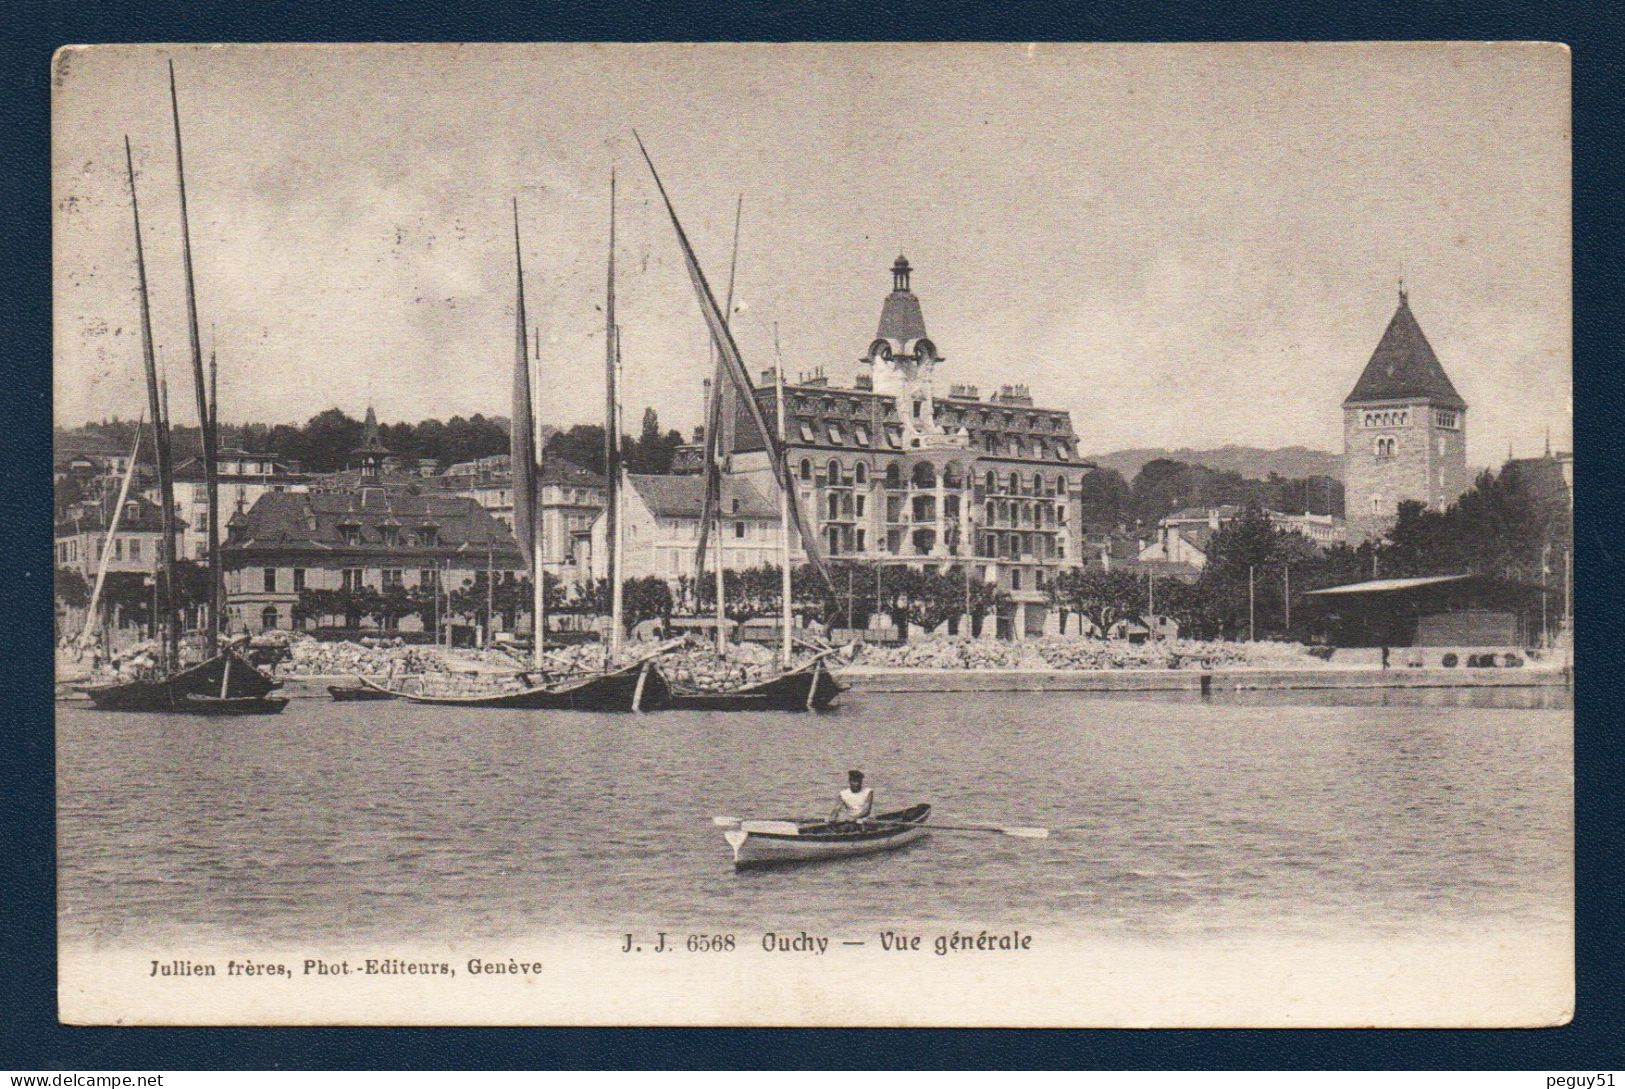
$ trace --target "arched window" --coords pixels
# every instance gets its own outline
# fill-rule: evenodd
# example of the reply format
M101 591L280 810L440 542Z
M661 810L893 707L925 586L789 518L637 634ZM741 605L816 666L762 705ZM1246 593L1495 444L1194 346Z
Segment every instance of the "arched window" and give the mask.
M1032 477L1033 490L1035 495L1041 495L1043 491L1043 487L1042 474L1035 472Z
M996 474L992 471L988 471L985 476L985 489L989 492L995 492L997 489L997 479Z
M867 484L868 476L867 466L865 462L860 461L856 463L854 471L856 484Z
M933 466L927 461L920 461L914 466L911 473L911 479L914 486L922 488L931 488L936 486L936 474Z
M262 628L268 630L278 628L278 611L276 607L272 606L268 606L262 612L261 618L262 624Z
M1019 494L1020 490L1020 481L1018 472L1013 471L1009 474L1008 489L1011 494Z
M841 469L840 462L836 459L831 459L828 464L827 469L828 484L832 486L839 484L841 479Z
M810 481L812 478L812 467L810 459L804 458L800 461L799 471L800 477L803 481Z
M1068 487L1066 477L1063 475L1057 475L1055 479L1055 491L1058 496L1066 496Z
M885 476L886 486L893 488L900 487L902 482L900 466L895 461L888 464Z

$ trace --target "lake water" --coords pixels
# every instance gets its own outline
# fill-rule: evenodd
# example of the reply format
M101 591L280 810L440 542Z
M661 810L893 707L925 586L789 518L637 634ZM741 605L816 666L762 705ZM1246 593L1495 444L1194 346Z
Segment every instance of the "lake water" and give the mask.
M58 711L60 915L64 942L92 946L204 939L275 945L305 941L444 940L520 934L718 927L851 928L904 922L1018 926L1110 939L1337 938L1567 931L1572 905L1572 710L1563 691L1502 689L1419 692L1233 693L1214 697L1056 694L907 696L852 693L834 714L607 716L297 700L280 716L226 720L103 713L68 705ZM737 874L712 814L774 817L827 813L849 767L864 768L883 808L930 800L936 821L1037 824L1054 830L1046 841L939 832L907 850L839 863Z

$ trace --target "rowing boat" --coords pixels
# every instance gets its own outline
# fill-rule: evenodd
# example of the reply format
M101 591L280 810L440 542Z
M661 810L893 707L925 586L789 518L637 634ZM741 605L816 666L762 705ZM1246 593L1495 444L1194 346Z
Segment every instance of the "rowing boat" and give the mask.
M735 868L742 868L837 859L894 850L925 837L931 805L922 803L903 810L886 813L861 824L813 821L746 820L724 834L733 851Z

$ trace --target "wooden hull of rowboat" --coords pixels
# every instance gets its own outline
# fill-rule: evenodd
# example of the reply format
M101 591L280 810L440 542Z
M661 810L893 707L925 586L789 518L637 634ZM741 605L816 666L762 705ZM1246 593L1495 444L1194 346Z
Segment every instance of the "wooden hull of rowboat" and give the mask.
M730 691L715 692L686 691L673 686L667 708L675 710L708 711L781 711L800 712L826 710L845 689L828 670L813 663L765 681Z
M657 709L665 704L669 693L664 679L652 663L642 663L612 672L509 692L481 695L430 695L383 688L362 677L363 684L378 691L413 703L460 707L535 710L573 710L607 712L625 712Z
M878 815L875 824L852 830L839 826L811 822L804 824L796 834L781 834L733 829L724 834L734 853L734 866L740 869L844 859L899 849L928 835L929 804L920 804L907 809Z

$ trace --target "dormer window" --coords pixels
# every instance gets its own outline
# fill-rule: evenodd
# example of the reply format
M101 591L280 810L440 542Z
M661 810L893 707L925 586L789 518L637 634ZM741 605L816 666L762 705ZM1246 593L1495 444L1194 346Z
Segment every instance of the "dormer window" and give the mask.
M398 528L391 526L384 526L379 529L380 538L383 545L387 547L396 547L399 543L399 532Z
M417 542L419 547L428 548L435 547L438 543L438 528L430 526L425 526L417 529Z
M861 424L854 424L853 427L854 438L856 443L861 446L867 447L870 443L869 433L867 427Z
M799 422L799 428L801 436L803 442L810 443L816 443L817 441L811 422L803 420Z
M340 527L343 543L347 545L358 545L362 543L361 529L359 525L351 524L347 524Z

